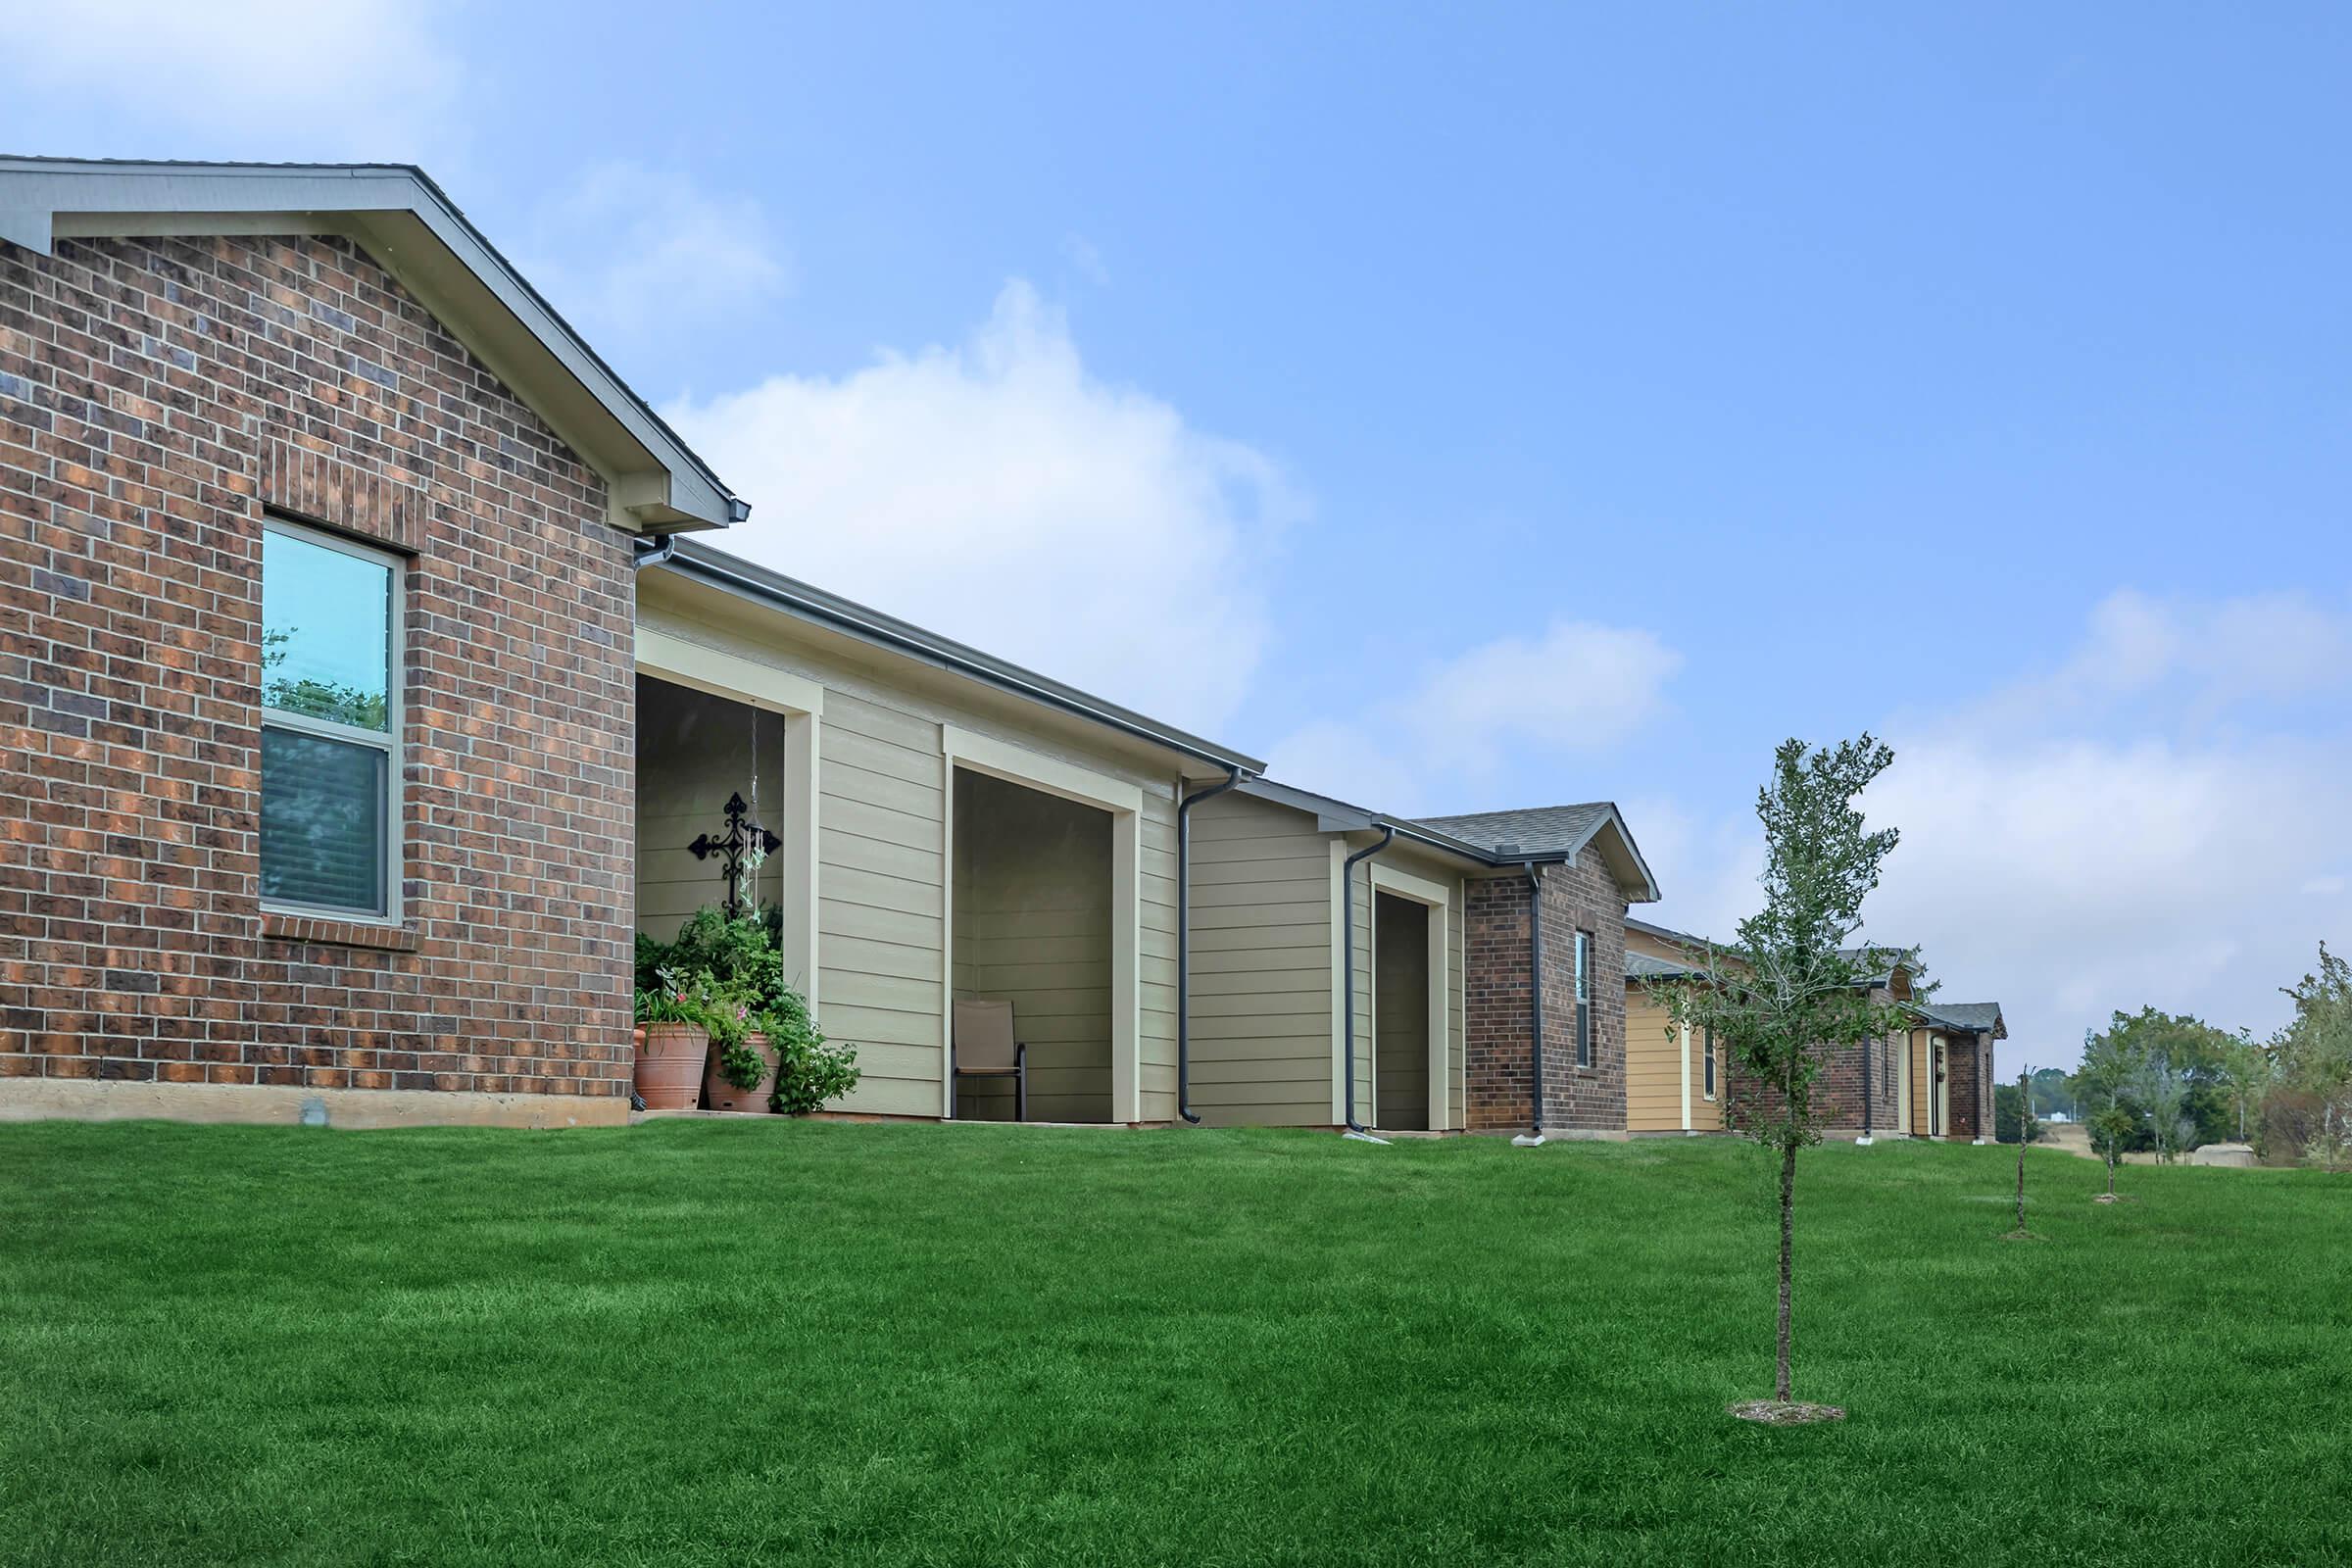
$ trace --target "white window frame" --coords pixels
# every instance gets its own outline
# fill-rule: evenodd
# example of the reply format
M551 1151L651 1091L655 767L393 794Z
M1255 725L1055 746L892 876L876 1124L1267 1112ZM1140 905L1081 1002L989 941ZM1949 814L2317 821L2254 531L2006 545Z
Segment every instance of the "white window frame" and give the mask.
M1573 930L1572 945L1574 1017L1572 1021L1575 1034L1574 1061L1578 1070L1592 1070L1596 1060L1593 1038L1592 968L1594 944L1593 933L1578 928Z
M386 567L390 578L387 598L386 730L380 732L269 707L266 676L258 682L259 726L373 748L385 754L384 822L381 837L383 908L378 910L264 897L260 906L265 911L342 920L357 924L398 927L403 919L405 709L406 647L405 628L405 558L271 512L265 514L263 529ZM256 771L258 800L260 771L257 734ZM257 813L257 849L261 830Z
M1702 1095L1704 1100L1711 1102L1717 1099L1720 1068L1710 1026L1702 1031L1702 1039L1705 1066L1702 1079Z

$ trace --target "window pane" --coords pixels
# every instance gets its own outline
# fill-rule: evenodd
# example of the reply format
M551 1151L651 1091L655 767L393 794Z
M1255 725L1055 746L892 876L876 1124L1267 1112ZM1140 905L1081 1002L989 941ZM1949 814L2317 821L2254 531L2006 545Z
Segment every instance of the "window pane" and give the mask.
M388 729L390 598L393 580L389 566L274 530L264 534L263 590L263 686L266 706L378 731Z
M261 849L262 892L265 899L381 914L385 912L383 877L387 755L376 748L268 727L262 730L262 795Z

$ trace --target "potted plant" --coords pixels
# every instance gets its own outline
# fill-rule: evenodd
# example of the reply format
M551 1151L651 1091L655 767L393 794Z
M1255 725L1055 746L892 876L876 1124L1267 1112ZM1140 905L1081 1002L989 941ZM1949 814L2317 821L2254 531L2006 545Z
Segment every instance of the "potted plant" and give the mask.
M779 911L730 916L718 906L706 906L686 921L673 944L640 941L640 975L652 964L659 972L696 977L704 990L697 1017L709 1032L702 1087L709 1108L804 1113L852 1089L859 1079L853 1047L829 1044L816 1027L805 996L786 980L778 933Z
M703 1080L704 1104L711 1110L754 1112L767 1110L777 1083L778 1058L764 1026L764 1016L754 1012L750 1003L734 997L722 1004L720 1025L711 1034Z
M706 978L663 969L657 972L655 986L635 993L635 1015L639 1026L634 1074L636 1093L650 1110L695 1109L699 1097L701 1069L710 1051L711 1019L715 1010Z

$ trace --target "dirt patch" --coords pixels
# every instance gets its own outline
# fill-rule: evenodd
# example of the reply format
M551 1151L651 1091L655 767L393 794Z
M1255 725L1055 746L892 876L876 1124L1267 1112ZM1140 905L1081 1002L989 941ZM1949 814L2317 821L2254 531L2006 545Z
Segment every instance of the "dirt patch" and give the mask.
M1727 1407L1729 1412L1739 1419L1769 1425L1802 1425L1844 1420L1846 1413L1842 1407L1809 1402L1758 1399L1734 1402Z
M2093 1203L2112 1204L2138 1200L2132 1195L2100 1193L2092 1199Z
M2003 1234L1998 1239L2008 1242L2042 1242L2049 1239L2028 1229L2019 1228Z

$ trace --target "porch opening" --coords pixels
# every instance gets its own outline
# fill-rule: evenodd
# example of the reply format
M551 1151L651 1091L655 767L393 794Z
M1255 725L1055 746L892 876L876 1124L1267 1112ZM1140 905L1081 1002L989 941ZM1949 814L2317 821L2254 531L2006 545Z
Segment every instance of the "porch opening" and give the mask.
M1028 1120L1105 1123L1114 1120L1113 1027L1113 812L994 776L957 766L953 786L953 983L956 999L1009 1002L1014 1038L1025 1048ZM1011 1120L1014 1113L1014 1085L1004 1077L965 1077L955 1088L955 1115L963 1120Z
M705 905L724 905L728 892L724 856L713 853L698 858L690 848L698 837L722 838L727 833L726 805L737 794L746 804L746 832L755 824L782 834L786 826L785 717L753 705L640 673L637 677L636 930L664 941L674 939L685 920ZM783 905L786 855L768 853L741 877L746 909L769 910Z
M1376 1127L1392 1130L1429 1130L1429 906L1387 892L1376 892L1374 918L1374 1004Z

